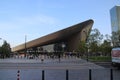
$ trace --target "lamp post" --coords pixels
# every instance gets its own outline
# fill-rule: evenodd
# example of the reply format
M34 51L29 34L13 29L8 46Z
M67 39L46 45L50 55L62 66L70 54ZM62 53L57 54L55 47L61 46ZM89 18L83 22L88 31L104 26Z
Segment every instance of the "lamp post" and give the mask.
M27 51L27 45L26 47L27 36L25 34L25 57L26 59Z

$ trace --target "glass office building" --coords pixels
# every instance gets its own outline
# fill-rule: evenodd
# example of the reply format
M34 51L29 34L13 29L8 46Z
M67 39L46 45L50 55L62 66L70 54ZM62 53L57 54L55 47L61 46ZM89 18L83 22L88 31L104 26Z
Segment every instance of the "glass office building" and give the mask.
M114 6L110 11L111 20L111 24L112 32L116 32L120 30L120 6Z
M120 6L115 6L110 10L111 24L112 34L112 38L113 46L116 47L120 46Z

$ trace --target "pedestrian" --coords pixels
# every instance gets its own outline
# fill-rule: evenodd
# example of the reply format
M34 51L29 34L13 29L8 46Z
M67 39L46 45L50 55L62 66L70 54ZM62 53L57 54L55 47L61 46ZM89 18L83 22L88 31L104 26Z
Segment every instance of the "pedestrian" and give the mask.
M43 64L44 59L44 55L41 55L41 61Z

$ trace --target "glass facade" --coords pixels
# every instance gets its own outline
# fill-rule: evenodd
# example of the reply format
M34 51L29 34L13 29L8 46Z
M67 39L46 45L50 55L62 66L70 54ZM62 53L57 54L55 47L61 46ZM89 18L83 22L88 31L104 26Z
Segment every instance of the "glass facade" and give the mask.
M47 45L42 47L43 49L43 51L52 52L54 52L54 44L49 44L51 45Z
M118 18L120 17L118 17L120 10L120 6L117 6L113 7L110 11L111 20L111 24L112 32L117 32L118 31L120 26L119 27L120 22Z
M112 42L114 47L116 47L120 46L120 6L114 6L110 11L111 22L112 36Z
M112 33L113 31L116 32L119 30L120 30L120 6L117 6L113 7L110 11L111 23Z
M52 52L59 52L65 50L66 44L63 42L59 43L51 44L43 46L42 45L43 51Z

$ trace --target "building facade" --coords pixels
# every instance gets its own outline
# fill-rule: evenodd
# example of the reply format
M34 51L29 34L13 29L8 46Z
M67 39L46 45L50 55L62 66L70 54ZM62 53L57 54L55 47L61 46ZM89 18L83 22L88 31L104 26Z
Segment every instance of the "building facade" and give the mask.
M14 52L18 52L28 50L25 52L29 51L27 52L34 52L34 51L38 52L43 51L52 52L63 51L63 50L68 52L72 52L77 50L79 45L80 40L81 41L85 41L90 32L94 22L91 18L90 20L85 21L74 25L61 30L55 32L39 38L33 40L22 44L12 48L13 53Z
M112 34L112 38L113 46L120 46L120 6L114 6L110 11L111 24Z
M120 30L120 6L114 6L110 11L111 20L111 24L112 32L118 32L116 31Z

